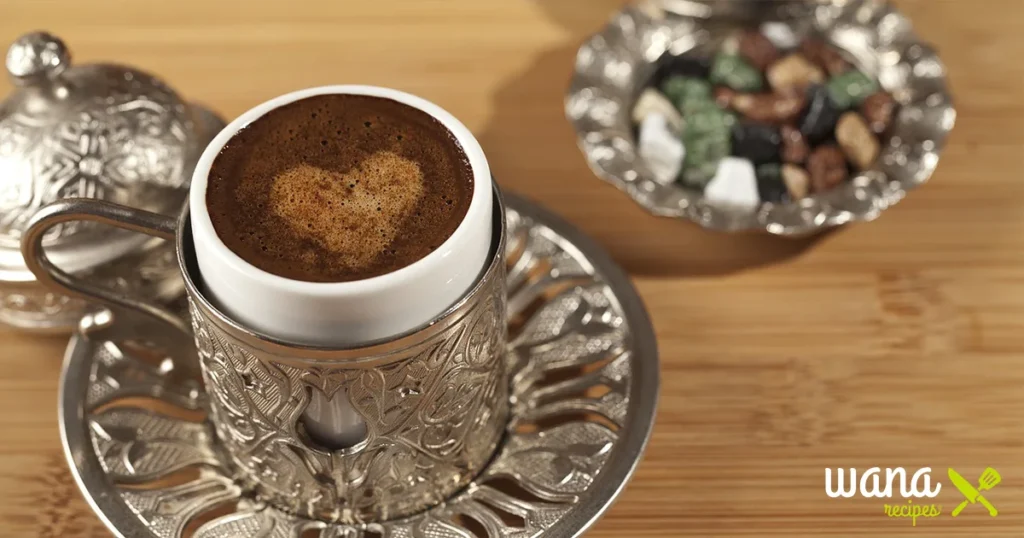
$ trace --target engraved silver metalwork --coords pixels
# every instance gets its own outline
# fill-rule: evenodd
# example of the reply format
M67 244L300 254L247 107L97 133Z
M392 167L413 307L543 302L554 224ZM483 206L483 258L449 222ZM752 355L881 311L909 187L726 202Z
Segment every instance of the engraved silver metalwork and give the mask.
M62 438L70 467L86 499L116 537L179 538L188 527L196 538L342 538L452 538L577 537L587 530L618 496L639 461L653 424L658 388L658 361L654 333L641 301L624 272L594 243L563 221L521 198L507 197L507 305L509 340L507 351L511 373L511 415L496 454L470 484L434 508L408 517L366 524L329 523L291 515L258 500L218 442L209 421L193 415L195 409L208 409L202 392L196 392L194 383L177 383L171 372L135 355L121 343L76 334L70 342L61 379L59 410Z
M688 219L705 227L725 231L762 230L779 235L804 235L853 221L870 221L906 196L911 189L929 180L956 116L943 65L934 49L916 36L908 19L889 3L881 0L808 0L803 2L746 0L642 0L616 13L604 29L587 40L577 53L572 80L565 101L565 113L578 134L578 143L592 170L655 215ZM654 71L662 55L711 54L728 35L753 20L772 20L789 25L799 35L818 34L848 52L860 69L876 77L901 106L877 164L834 191L787 204L763 204L756 212L743 212L715 206L703 200L701 194L676 185L658 185L644 161L638 157L630 111L639 91Z
M311 353L280 344L271 345L231 324L190 288L191 318L214 426L239 477L256 489L258 497L285 511L329 521L358 522L382 521L415 513L438 503L466 485L491 457L503 431L508 412L508 379L504 353L506 339L504 257L502 239L487 272L458 305L426 328L395 341L353 350ZM314 399L326 402L345 396L366 424L367 437L355 447L333 451L318 446L303 429L302 414ZM499 224L495 237L504 237Z
M331 522L363 523L405 516L431 507L466 485L489 460L501 436L508 412L508 380L505 351L504 211L495 212L493 253L480 279L465 296L425 326L397 338L346 349L307 347L275 340L244 327L215 308L199 290L192 276L198 274L187 207L177 221L165 216L99 200L69 199L50 203L33 216L23 238L25 261L41 283L113 308L113 317L93 325L92 335L131 334L120 326L149 314L148 327L131 326L143 334L166 333L174 336L157 335L166 350L182 351L182 336L194 337L196 350L179 353L173 365L180 371L200 370L210 402L211 420L228 457L246 486L254 489L258 498L284 511ZM82 220L107 224L167 239L176 237L179 268L183 274L191 312L191 332L174 312L124 291L72 275L54 265L42 247L49 229ZM303 416L314 402L328 406L335 398L346 398L367 429L365 438L355 446L333 450L318 442ZM495 187L495 205L500 208L502 201Z
M6 56L7 73L17 88L0 106L0 321L24 329L42 331L70 331L86 311L86 302L54 294L37 284L21 258L20 240L29 219L39 208L53 201L73 197L101 199L171 215L177 214L186 197L193 166L208 142L224 125L222 120L202 107L185 103L160 80L133 68L107 64L71 65L70 52L59 38L40 31L22 36L11 45ZM45 241L49 250L62 266L79 273L102 272L144 294L151 288L133 271L143 257L160 258L169 252L173 258L173 245L164 245L83 222L68 222L51 230ZM164 279L179 279L172 269L161 274ZM177 281L175 293L179 294L184 287Z

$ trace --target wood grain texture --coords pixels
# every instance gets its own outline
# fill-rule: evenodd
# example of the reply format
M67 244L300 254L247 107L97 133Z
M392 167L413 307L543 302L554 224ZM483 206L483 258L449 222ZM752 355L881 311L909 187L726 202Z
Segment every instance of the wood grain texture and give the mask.
M622 0L420 0L244 2L111 0L48 2L0 1L0 41L8 42L24 31L44 27L65 38L78 62L113 60L146 68L165 77L186 97L203 101L230 118L272 96L310 85L357 82L393 86L421 95L449 109L478 134L502 186L541 201L600 241L632 275L653 317L662 356L662 392L656 429L645 460L621 499L588 535L595 537L850 537L854 536L1017 537L1024 535L1024 185L1024 63L1024 3L1019 0L899 0L921 34L942 50L959 108L959 122L933 181L872 224L856 225L804 242L711 233L686 223L650 217L588 171L562 113L562 97L578 43L598 28ZM106 533L74 487L60 449L54 410L63 339L33 338L0 328L0 536L101 537ZM932 467L940 479L949 465L973 479L988 465L1001 471L1004 482L987 495L1002 513L994 520L972 506L960 517L918 521L918 526L884 517L880 500L831 500L822 492L824 467ZM947 482L937 501L947 515L961 498Z

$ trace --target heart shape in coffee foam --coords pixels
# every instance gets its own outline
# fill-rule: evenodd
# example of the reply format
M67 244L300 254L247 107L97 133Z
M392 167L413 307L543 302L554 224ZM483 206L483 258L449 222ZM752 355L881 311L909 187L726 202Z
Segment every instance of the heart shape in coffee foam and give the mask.
M413 212L423 194L423 174L418 164L390 151L381 151L374 154L349 171L342 173L304 164L293 167L275 177L269 200L270 210L287 223L296 235L316 242L324 249L336 254L336 262L355 268L366 266L391 244L408 216Z

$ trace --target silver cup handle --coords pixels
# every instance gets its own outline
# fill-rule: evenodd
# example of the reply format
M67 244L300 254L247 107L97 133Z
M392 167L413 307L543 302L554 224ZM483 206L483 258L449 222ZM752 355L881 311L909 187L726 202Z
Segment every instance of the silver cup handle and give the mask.
M91 221L168 240L174 241L178 224L176 218L100 200L79 198L69 198L53 202L41 208L30 220L21 240L21 250L27 266L41 284L61 293L104 305L110 310L110 316L94 316L94 323L87 327L89 334L113 340L139 340L151 343L163 349L174 359L175 370L189 377L198 377L198 358L192 342L192 333L186 321L157 302L96 284L85 278L68 273L57 266L48 258L42 243L46 232L54 226L71 221Z

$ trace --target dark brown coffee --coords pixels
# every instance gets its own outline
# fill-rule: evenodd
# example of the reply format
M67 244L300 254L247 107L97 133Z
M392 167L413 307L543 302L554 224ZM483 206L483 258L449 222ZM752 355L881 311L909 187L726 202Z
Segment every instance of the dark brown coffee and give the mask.
M354 281L390 273L423 258L449 238L467 214L473 191L472 169L459 143L445 126L423 111L386 98L337 94L310 97L275 109L249 124L227 143L216 158L210 171L206 200L216 233L232 252L262 270L291 279L318 282Z

